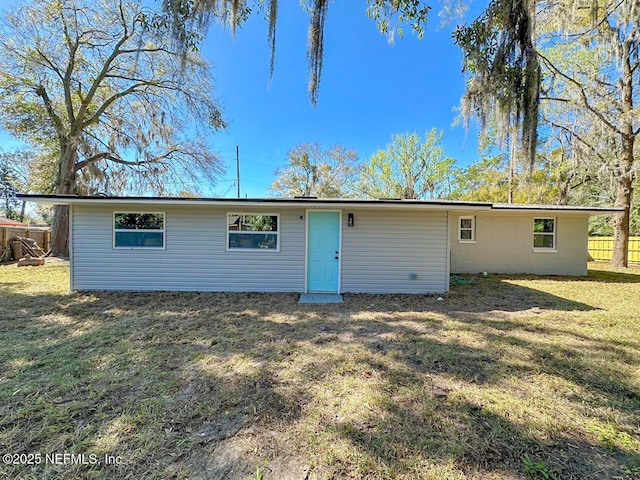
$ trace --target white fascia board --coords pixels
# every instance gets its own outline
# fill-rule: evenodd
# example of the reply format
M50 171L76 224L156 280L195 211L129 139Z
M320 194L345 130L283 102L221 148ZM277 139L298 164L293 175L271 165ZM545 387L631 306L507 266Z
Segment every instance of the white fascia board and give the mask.
M518 214L526 213L536 215L604 215L618 213L621 209L592 208L586 207L567 208L550 206L515 206L511 207L503 204L452 202L432 203L414 203L402 201L367 200L357 201L319 201L305 200L301 201L270 199L252 201L248 200L174 199L150 198L119 198L115 197L93 198L84 198L41 196L18 196L23 200L40 204L61 205L146 205L169 206L206 206L240 208L306 208L321 209L325 208L338 209L406 209L471 212L479 211L495 213L499 215Z
M601 210L589 209L574 209L548 208L494 208L490 210L491 214L504 215L521 215L525 214L535 216L547 216L570 215L574 216L577 215L586 215L590 216L595 215L608 215L618 213L620 210L612 209L605 209Z
M154 199L137 199L115 198L94 199L82 198L62 198L40 197L35 196L23 198L23 200L41 204L62 205L145 205L170 206L205 206L243 208L279 208L348 209L399 209L436 210L444 211L449 210L491 210L491 205L477 205L438 203L415 203L366 201L362 202L331 202L293 201L226 201L204 200Z

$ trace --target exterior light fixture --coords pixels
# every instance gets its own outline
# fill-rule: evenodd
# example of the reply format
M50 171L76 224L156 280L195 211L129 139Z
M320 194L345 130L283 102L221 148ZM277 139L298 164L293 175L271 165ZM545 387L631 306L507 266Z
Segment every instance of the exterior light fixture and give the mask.
M354 227L354 214L352 213L348 213L348 227Z

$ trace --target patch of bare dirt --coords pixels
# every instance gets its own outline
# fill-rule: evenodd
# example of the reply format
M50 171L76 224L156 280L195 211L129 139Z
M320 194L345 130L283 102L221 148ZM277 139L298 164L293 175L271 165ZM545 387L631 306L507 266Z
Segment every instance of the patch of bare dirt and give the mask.
M250 478L258 478L259 474L268 479L293 480L314 479L315 478L307 461L303 458L289 453L283 454L284 449L279 445L286 441L282 434L253 426L246 426L247 420L244 416L225 416L206 425L196 435L197 445L193 447L187 457L178 459L166 469L165 474L171 478L186 477L197 480L246 480Z

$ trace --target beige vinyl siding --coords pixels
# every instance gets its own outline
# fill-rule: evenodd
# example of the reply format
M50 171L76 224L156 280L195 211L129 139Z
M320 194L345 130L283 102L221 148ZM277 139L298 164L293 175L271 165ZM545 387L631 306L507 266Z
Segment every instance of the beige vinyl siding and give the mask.
M185 206L129 205L107 206L75 205L73 211L73 287L78 290L177 290L255 292L300 292L304 290L305 229L302 208L253 208L246 209L197 206ZM280 251L226 251L226 215L227 211L237 213L280 213ZM113 249L113 211L165 211L165 249Z
M376 210L345 210L343 211L342 276L342 292L395 293L421 293L444 292L448 290L447 259L447 212L427 212L423 211L382 209ZM355 213L355 227L347 227L348 213ZM416 278L412 279L414 273Z
M550 214L543 214L532 212L476 212L475 217L475 243L459 243L458 238L458 216L463 215L452 212L449 216L451 247L451 273L477 273L485 271L492 273L517 273L547 275L587 275L588 214L565 214L561 212ZM533 251L533 218L556 218L556 253Z

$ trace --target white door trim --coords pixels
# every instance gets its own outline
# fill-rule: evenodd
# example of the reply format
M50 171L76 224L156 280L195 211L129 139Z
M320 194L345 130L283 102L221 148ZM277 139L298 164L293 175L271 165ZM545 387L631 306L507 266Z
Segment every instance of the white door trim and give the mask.
M309 212L335 212L339 213L339 244L338 283L337 294L341 293L341 283L342 261L343 248L342 247L342 210L317 209L305 209L305 255L304 278L304 292L308 293L308 281L307 277L308 271L308 224Z

